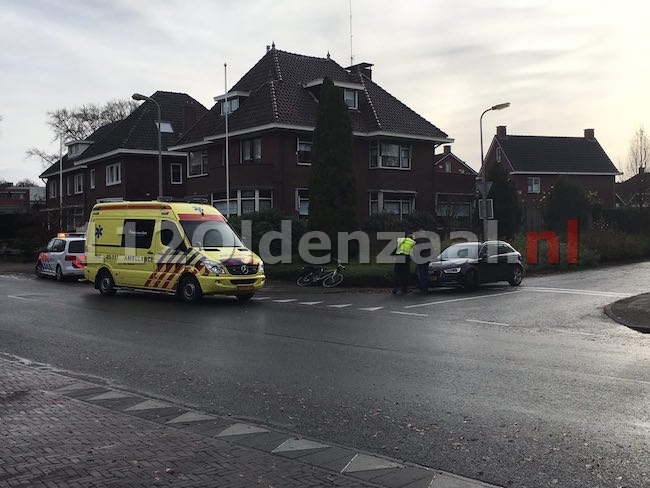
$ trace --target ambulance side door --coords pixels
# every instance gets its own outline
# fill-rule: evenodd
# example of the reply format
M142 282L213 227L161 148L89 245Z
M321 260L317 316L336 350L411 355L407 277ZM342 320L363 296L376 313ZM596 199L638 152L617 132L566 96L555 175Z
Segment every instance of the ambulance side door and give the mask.
M120 264L123 285L137 287L150 287L150 277L154 273L156 266L155 260L156 248L155 242L156 230L156 220L153 218L129 218L124 220L122 239L122 246L124 250L124 256L119 257L122 262Z

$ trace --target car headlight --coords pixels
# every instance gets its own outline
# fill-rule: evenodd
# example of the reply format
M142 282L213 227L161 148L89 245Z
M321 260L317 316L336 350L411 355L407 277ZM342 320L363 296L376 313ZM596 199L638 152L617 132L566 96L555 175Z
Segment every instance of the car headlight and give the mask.
M449 268L442 271L445 273L452 274L456 274L461 272L461 267L452 267L454 268Z
M205 265L209 272L219 275L222 275L227 273L226 268L220 263L209 261L205 261Z
M258 266L258 273L263 274L264 272L264 264L261 260Z

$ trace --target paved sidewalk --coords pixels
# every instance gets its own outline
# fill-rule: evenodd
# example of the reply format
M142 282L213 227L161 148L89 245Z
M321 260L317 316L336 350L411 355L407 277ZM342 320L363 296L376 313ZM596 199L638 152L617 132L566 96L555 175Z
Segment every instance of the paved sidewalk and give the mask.
M81 381L56 373L41 365L27 365L17 361L0 358L0 487L140 487L163 486L186 487L265 487L269 488L302 487L481 488L489 485L450 474L300 437L261 426L191 410L185 407L97 384Z

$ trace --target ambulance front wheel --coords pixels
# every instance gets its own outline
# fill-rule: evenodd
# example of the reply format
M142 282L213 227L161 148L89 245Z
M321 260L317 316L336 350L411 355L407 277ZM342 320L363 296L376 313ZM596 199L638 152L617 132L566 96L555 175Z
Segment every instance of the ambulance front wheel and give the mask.
M182 278L179 284L177 291L177 295L183 302L190 303L196 302L200 300L202 296L202 291L199 283L194 276L189 275Z
M106 296L110 296L116 293L115 285L114 281L110 272L104 269L105 270L100 271L96 279L97 287L101 295Z

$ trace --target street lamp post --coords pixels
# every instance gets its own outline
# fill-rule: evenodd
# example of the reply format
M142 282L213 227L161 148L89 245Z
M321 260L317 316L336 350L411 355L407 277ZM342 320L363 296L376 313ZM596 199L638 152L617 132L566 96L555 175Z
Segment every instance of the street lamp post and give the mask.
M132 96L133 99L137 101L149 101L154 102L157 108L158 128L158 200L163 196L163 181L162 158L161 131L161 108L159 103L154 99L138 93L134 93Z
M501 110L510 106L510 102L506 102L495 105L485 110L480 117L480 138L481 160L481 187L482 197L481 199L483 207L483 240L486 241L487 239L488 215L487 208L487 190L486 169L484 166L483 134L482 127L482 120L484 115L488 112L494 110Z

